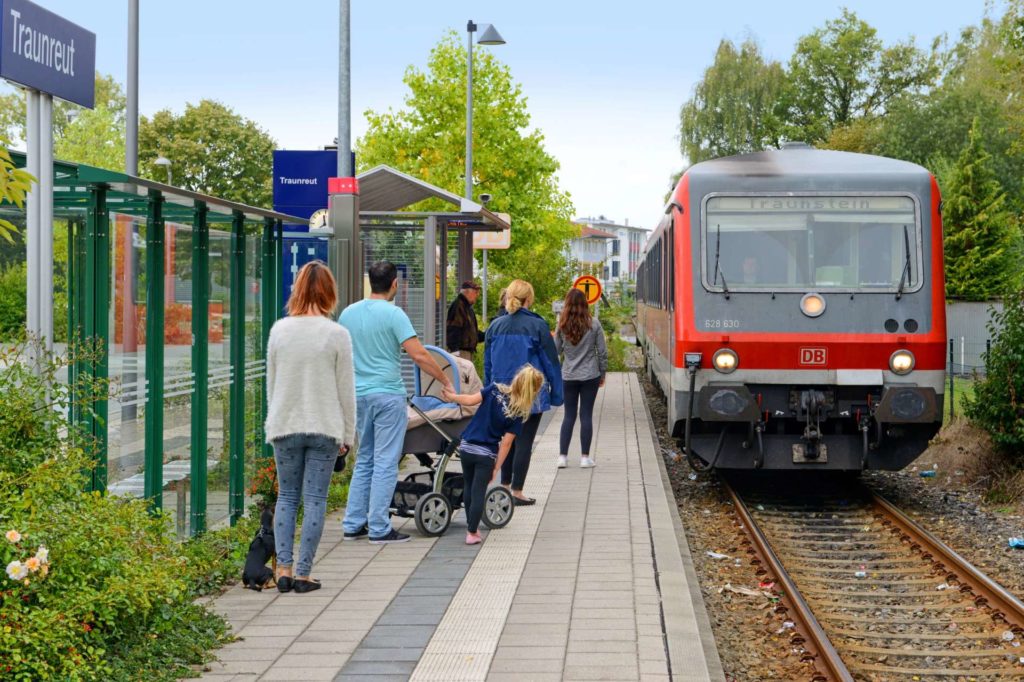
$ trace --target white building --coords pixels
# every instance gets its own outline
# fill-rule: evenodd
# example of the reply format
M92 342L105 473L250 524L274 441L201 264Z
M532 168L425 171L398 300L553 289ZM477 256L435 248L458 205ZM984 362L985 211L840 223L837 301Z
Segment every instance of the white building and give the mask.
M580 224L580 236L570 240L570 257L573 261L578 262L585 273L601 277L603 267L607 259L609 250L608 243L617 239L616 235L605 231L593 228L585 224Z
M643 247L649 235L649 229L629 225L628 219L621 225L602 216L596 218L580 218L576 222L587 228L606 234L610 234L613 238L608 240L606 246L606 261L601 275L606 288L610 285L621 281L634 283Z

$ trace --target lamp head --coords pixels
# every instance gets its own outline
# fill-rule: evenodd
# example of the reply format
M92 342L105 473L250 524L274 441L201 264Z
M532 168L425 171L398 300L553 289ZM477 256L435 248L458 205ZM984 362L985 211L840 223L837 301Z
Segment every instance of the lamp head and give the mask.
M483 45L502 45L506 42L497 31L492 24L486 28L477 41L478 44Z
M155 165L166 167L170 167L172 165L170 160L160 154L154 162Z

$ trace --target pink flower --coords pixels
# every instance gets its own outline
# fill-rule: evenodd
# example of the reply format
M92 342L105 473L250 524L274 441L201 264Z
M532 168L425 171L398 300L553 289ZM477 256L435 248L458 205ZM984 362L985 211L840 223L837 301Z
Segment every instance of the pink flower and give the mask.
M22 535L16 530L13 529L6 532L5 536L7 540L11 543L17 543L21 541Z
M27 559L24 563L25 568L30 572L34 572L38 571L41 565L41 561L36 557L34 556Z

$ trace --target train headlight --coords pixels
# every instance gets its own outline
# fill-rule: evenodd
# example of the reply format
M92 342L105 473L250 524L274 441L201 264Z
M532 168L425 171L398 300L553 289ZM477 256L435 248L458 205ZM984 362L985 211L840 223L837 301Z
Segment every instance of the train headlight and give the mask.
M915 365L915 359L913 353L907 350L899 350L890 355L889 365L892 372L901 375L907 374L913 370Z
M717 371L727 374L732 372L738 367L738 355L731 349L724 348L716 351L713 357L712 363Z
M824 313L826 306L825 299L820 295L816 293L808 293L803 296L800 302L801 311L808 317L818 317Z

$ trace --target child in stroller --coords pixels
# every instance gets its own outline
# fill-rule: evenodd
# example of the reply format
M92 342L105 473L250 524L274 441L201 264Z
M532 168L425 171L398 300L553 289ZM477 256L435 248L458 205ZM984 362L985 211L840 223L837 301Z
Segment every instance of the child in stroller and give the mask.
M463 430L468 427L477 406L464 406L443 397L440 384L414 367L414 394L409 403L409 423L401 453L414 455L424 469L410 474L397 483L391 510L397 516L414 518L417 528L423 535L438 536L444 533L450 524L454 511L463 506L463 474L458 471L448 471L449 462L458 457L458 447ZM480 396L481 382L472 363L433 346L425 347L449 377L457 393ZM497 487L487 492L482 520L490 528L504 527L511 519L514 502L506 489Z

